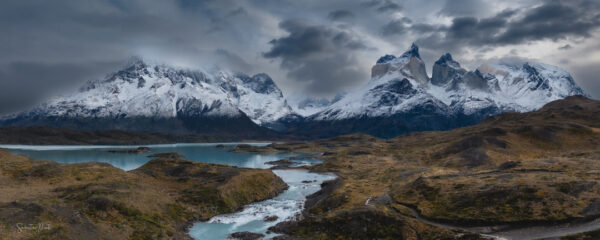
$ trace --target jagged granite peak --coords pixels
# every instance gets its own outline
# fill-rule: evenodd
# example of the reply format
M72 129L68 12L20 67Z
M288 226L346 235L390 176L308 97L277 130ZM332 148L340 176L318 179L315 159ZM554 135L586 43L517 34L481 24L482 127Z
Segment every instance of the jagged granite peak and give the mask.
M83 123L127 130L153 130L190 129L211 129L215 132L233 130L231 126L240 126L235 131L265 126L275 129L289 129L295 136L318 137L329 137L341 134L361 132L383 137L393 137L406 132L429 130L442 130L474 124L489 116L509 111L525 112L538 109L546 103L569 96L585 94L574 81L570 74L560 68L545 64L532 62L513 62L485 63L473 71L467 71L449 54L445 54L434 64L431 80L427 75L424 62L419 56L418 47L414 45L399 57L387 55L379 59L372 69L372 79L364 86L327 101L299 99L293 101L297 109L292 109L273 80L266 74L249 75L221 70L193 70L146 62L140 59L133 61L103 79L88 82L78 91L51 99L30 110L0 118L0 125L16 125L48 123L53 124L69 121L59 127L76 127Z
M548 79L543 79L545 78L541 77L539 71L528 63L524 63L526 64L523 64L523 68L528 74L528 81L534 83L531 87L530 85L530 90L542 89L546 89L550 88L548 81Z
M389 116L410 109L427 99L433 99L421 88L416 86L415 82L400 76L387 75L375 81L371 81L365 87L349 93L343 98L315 115L311 116L314 120L338 120L352 118L363 118Z
M402 58L409 57L413 57L420 58L419 49L419 47L414 43L412 43L409 49L402 54L401 57Z
M455 68L461 68L460 64L456 61L455 61L450 53L446 53L442 55L434 64L441 65L446 65Z
M399 56L401 57L396 57L395 55L387 54L381 57L377 60L376 64L383 64L390 63L405 62L409 60L409 59L413 57L418 58L420 59L419 48L416 44L413 43L404 53Z
M372 79L363 87L349 93L336 103L309 117L310 121L323 122L323 125L309 124L311 128L322 127L326 137L325 128L335 122L336 129L329 129L333 133L339 133L343 128L347 131L369 133L383 137L392 137L404 132L424 130L439 130L475 124L487 117L504 112L524 112L538 109L548 102L574 95L586 95L573 80L570 74L560 68L540 63L487 63L472 71L467 71L447 53L434 63L432 78L423 77L424 65L418 56L418 47L413 47L400 57L382 57L372 69ZM372 126L378 126L377 130Z
M442 55L435 63L436 64L444 64L448 62L456 62L453 59L451 54L450 53L446 53Z
M487 80L479 70L474 70L476 71L469 71L464 74L462 78L465 85L467 87L470 89L477 89L482 91L486 91L490 90L488 85Z
M280 90L269 76L265 74L258 74L251 77L247 75L220 70L203 71L193 70L146 62L138 57L124 65L122 69L110 74L106 78L87 82L76 92L55 97L27 111L3 117L0 121L6 123L8 119L15 124L19 123L14 119L20 119L26 123L30 119L64 118L73 119L131 119L135 118L154 119L169 119L185 117L191 121L195 118L227 118L231 119L240 118L247 118L258 125L269 124L292 112Z
M393 55L385 54L387 55L385 55L381 57L377 60L376 64L383 64L391 61L397 58Z
M250 77L244 74L238 74L237 76L242 82L248 86L253 90L258 93L268 94L273 93L278 93L281 97L281 91L274 82L269 75L264 73L260 73Z
M381 77L385 75L390 73L403 72L405 77L413 79L420 84L428 84L429 80L425 67L424 61L420 58L418 46L413 43L409 49L404 52L401 56L397 58L392 55L388 55L381 57L373 67L372 66L371 75L372 79Z
M438 85L438 86L447 84L450 82L455 82L460 81L460 77L465 74L466 70L462 68L458 62L454 61L450 53L446 53L440 57L440 59L435 62L432 71L432 77L431 81L433 85Z
M132 56L127 60L122 69L124 71L129 71L142 69L147 67L148 66L142 57L138 56Z

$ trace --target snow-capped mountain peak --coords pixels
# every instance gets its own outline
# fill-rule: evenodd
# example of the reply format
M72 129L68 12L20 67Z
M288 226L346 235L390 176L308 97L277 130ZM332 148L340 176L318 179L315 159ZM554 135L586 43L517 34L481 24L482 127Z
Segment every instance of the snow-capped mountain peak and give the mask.
M292 109L275 83L267 74L262 73L252 76L218 69L198 71L151 63L135 58L121 69L100 80L90 81L75 92L53 98L30 110L0 118L0 125L56 125L60 127L89 127L94 128L98 125L113 129L167 131L171 130L205 132L259 130L257 124L279 130L288 128L294 131L307 132L304 136L311 136L318 130L318 136L330 136L355 132L371 133L377 136L389 137L412 131L447 129L474 124L489 116L509 111L521 112L535 110L549 102L569 96L586 94L577 85L569 73L555 66L532 62L511 62L485 63L473 71L466 70L448 53L440 57L433 66L432 78L428 77L424 62L420 57L418 45L413 45L398 57L391 55L382 56L372 68L372 77L364 86L332 99L310 99L305 96L289 98L297 108ZM234 130L230 126L242 126Z
M404 52L401 56L400 58L406 58L415 57L420 59L419 48L415 43L412 43L409 49Z
M261 73L250 77L243 74L237 74L235 78L236 84L236 90L232 91L239 96L237 98L233 98L238 108L248 116L256 123L260 125L269 124L273 123L282 118L293 113L292 109L288 104L281 91L273 81L267 74Z
M237 118L245 115L257 124L261 125L273 122L292 112L281 92L270 77L265 74L258 74L251 77L246 75L222 70L208 71L204 72L145 62L139 58L134 58L120 70L108 75L105 79L90 81L83 85L78 92L66 94L53 98L29 111L5 117L4 119L17 118L53 118L92 119L105 118L109 119L120 118L174 118L186 116L217 118Z
M434 65L431 79L427 77L424 64L419 55L417 46L413 44L401 57L386 55L380 58L372 69L372 79L363 87L348 93L345 97L320 112L314 114L310 118L319 121L352 121L352 128L365 124L364 129L370 129L373 123L364 119L393 118L386 127L391 133L423 129L445 129L474 124L489 116L509 111L516 111L520 112L536 110L548 102L574 95L583 95L584 93L565 70L550 65L532 62L519 64L497 63L485 63L473 71L465 70L449 53L442 55ZM381 136L391 136L394 134L376 133ZM402 127L393 125L399 123Z
M405 77L414 80L418 84L427 84L429 79L426 72L425 65L419 54L419 47L413 43L410 48L399 57L395 57L394 55L386 55L380 58L372 68L371 73L372 79L380 78L385 75L399 73Z
M455 61L450 53L447 53L443 55L434 63L437 65L447 66L452 68L455 69L461 69L461 67L459 63Z
M461 76L465 74L466 70L462 68L458 62L454 61L450 53L447 53L443 55L434 63L431 82L434 85L439 86L447 84L449 82L453 81L456 77Z
M397 57L393 55L387 54L381 57L377 60L376 64L388 64L399 65L408 63L408 61L412 58L416 58L420 60L419 47L415 44L413 43L410 48L405 51L400 57Z

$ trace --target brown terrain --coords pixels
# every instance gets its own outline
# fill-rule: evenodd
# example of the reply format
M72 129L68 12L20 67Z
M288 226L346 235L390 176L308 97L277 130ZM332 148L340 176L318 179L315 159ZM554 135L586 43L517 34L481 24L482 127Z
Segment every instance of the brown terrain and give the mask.
M293 236L311 239L433 239L478 238L472 235L451 234L450 230L430 226L417 219L415 215L437 223L468 227L479 226L501 226L509 228L570 222L582 222L600 217L600 102L578 96L550 103L538 111L527 113L508 113L492 117L477 125L448 131L414 133L388 140L375 138L365 135L353 135L305 143L274 144L261 148L255 147L235 150L272 152L287 151L321 154L324 163L312 167L312 171L336 172L340 180L324 184L324 190L314 195L308 202L304 220L282 224L272 229ZM591 232L572 236L567 239L591 239L599 234Z
M505 228L589 221L600 216L600 102L577 96L550 103L538 111L527 113L508 113L490 118L477 125L448 131L412 133L391 139L380 139L365 135L351 135L316 141L274 144L264 147L241 145L233 150L240 152L294 152L311 154L323 160L323 164L307 167L313 171L337 173L338 179L324 183L322 190L310 196L303 214L299 221L281 223L270 230L286 234L282 239L481 239L486 237L469 227L486 226L501 226ZM186 223L194 219L204 219L219 213L232 211L250 202L274 196L285 188L285 184L268 170L254 170L184 161L177 155L158 156L140 169L127 172L99 163L66 165L36 161L0 151L2 191L0 222L15 223L51 223L54 230L12 236L53 239L57 236L74 239L81 235L112 239L185 238ZM564 237L564 239L596 239L599 233L594 231ZM462 226L457 229L443 225Z
M192 221L205 220L215 215L236 211L246 204L274 197L287 188L286 184L269 170L247 169L221 165L207 164L182 160L183 156L175 153L155 155L153 160L133 171L127 172L103 163L63 164L46 161L37 161L0 150L0 239L184 239L188 239L187 230Z

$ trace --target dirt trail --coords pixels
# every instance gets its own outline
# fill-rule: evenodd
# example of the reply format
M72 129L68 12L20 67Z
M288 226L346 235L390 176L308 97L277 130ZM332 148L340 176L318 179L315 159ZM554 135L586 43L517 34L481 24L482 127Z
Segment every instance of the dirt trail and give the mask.
M474 227L468 227L431 221L422 217L418 211L412 207L404 205L411 211L415 218L430 225L451 229L460 229L471 232L481 234L482 236L497 240L522 240L545 239L557 239L564 236L596 230L600 228L600 218L585 222L577 223L568 223L540 226L519 227L511 227L504 225Z

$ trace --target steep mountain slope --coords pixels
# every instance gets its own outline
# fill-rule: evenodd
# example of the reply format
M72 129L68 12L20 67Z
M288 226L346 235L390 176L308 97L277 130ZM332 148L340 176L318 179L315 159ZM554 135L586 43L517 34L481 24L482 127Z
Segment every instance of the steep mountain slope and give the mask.
M273 81L267 74L261 73L251 77L241 74L225 76L222 77L223 80L227 79L227 85L233 96L232 100L240 110L256 123L260 125L267 125L275 122L279 119L293 113L292 109L288 104L281 91Z
M324 137L357 132L370 134L381 137L393 137L406 132L429 130L442 130L476 124L487 117L504 112L523 112L535 110L551 101L574 95L584 95L583 91L576 84L567 72L557 67L539 63L510 63L484 64L474 71L467 71L448 54L443 55L434 65L431 79L427 76L424 63L420 57L417 46L413 44L410 49L398 57L387 55L380 58L372 69L372 79L363 87L349 93L332 105L300 122L291 127L300 131L307 130L306 135L315 134L320 137Z
M60 127L91 129L114 129L156 131L165 131L209 133L221 132L225 133L234 132L239 134L269 131L258 126L272 122L290 113L291 109L287 104L281 92L268 75L260 74L251 77L241 74L235 74L223 71L209 72L190 71L162 65L149 64L139 60L135 60L122 70L110 75L105 80L91 81L75 93L54 98L28 111L3 117L2 125L46 125Z
M430 95L421 86L427 84L428 78L425 72L425 65L418 55L418 48L415 46L398 58L393 58L385 57L379 60L377 64L372 68L372 73L373 79L365 86L351 93L326 109L310 117L315 120L336 120L347 119L357 117L369 117L390 116L396 113L405 111L421 105L430 105L441 110L443 104Z

